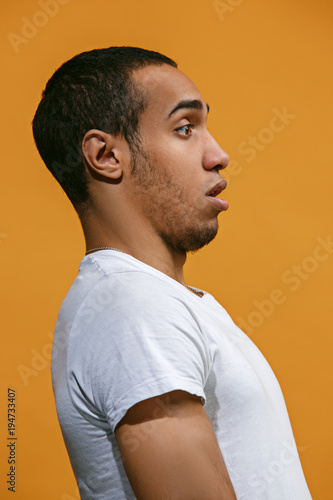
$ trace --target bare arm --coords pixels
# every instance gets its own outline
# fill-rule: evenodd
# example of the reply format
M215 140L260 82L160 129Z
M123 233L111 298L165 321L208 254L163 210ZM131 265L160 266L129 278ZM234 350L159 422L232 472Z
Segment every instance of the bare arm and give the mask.
M138 500L237 500L222 455L209 419L198 397L182 391L174 391L160 396L143 401L132 407L118 425L116 429L116 437L128 478Z

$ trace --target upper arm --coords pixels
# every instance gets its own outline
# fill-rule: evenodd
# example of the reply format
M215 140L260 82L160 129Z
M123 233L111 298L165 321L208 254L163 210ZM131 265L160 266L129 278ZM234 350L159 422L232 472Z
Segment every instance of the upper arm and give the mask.
M235 500L236 498L222 455L209 419L198 397L183 391L174 391L142 401L129 409L116 428L116 437L128 478L138 500L193 500L197 499L214 500Z

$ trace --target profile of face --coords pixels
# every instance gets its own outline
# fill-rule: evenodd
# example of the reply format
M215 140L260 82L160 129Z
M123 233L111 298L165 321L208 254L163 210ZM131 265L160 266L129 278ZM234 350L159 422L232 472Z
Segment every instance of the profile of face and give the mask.
M147 96L148 106L140 118L140 151L132 156L132 165L131 188L129 192L131 203L136 203L138 209L149 221L152 227L167 245L174 251L183 252L195 251L207 244L216 236L218 229L218 214L228 208L227 202L215 197L226 187L227 181L220 176L219 171L228 165L229 157L210 134L207 128L208 107L194 83L178 69L165 64L161 66L149 66L136 71L133 76L135 83Z

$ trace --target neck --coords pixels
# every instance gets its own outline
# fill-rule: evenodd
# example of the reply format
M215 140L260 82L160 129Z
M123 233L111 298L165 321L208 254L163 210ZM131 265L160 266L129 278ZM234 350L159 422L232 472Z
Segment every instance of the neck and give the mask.
M100 220L95 220L95 217L90 216L81 221L82 226L86 242L86 251L102 247L110 247L121 251L156 269L182 284L186 286L183 272L183 268L186 261L186 253L181 251L176 251L168 246L159 235L151 234L140 226L130 227L127 231L123 229L119 231L114 226L110 230L110 226L102 224Z

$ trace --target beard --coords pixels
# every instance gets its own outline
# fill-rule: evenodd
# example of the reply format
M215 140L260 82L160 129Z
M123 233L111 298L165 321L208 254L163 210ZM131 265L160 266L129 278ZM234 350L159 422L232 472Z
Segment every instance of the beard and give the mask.
M206 221L200 221L198 217L205 201L201 198L196 200L190 197L189 190L181 186L174 177L164 168L155 168L155 163L142 151L136 150L132 155L132 168L131 172L135 187L135 195L140 197L142 201L142 210L166 245L173 250L180 253L195 252L211 242L215 237L218 231L217 216L214 220Z
M172 249L180 253L195 252L202 248L213 240L217 234L218 230L218 224L216 224L216 227L190 228L184 228L183 232L180 235L179 231L174 231L174 227L170 228L168 232L162 231L161 230L160 235L166 244Z

